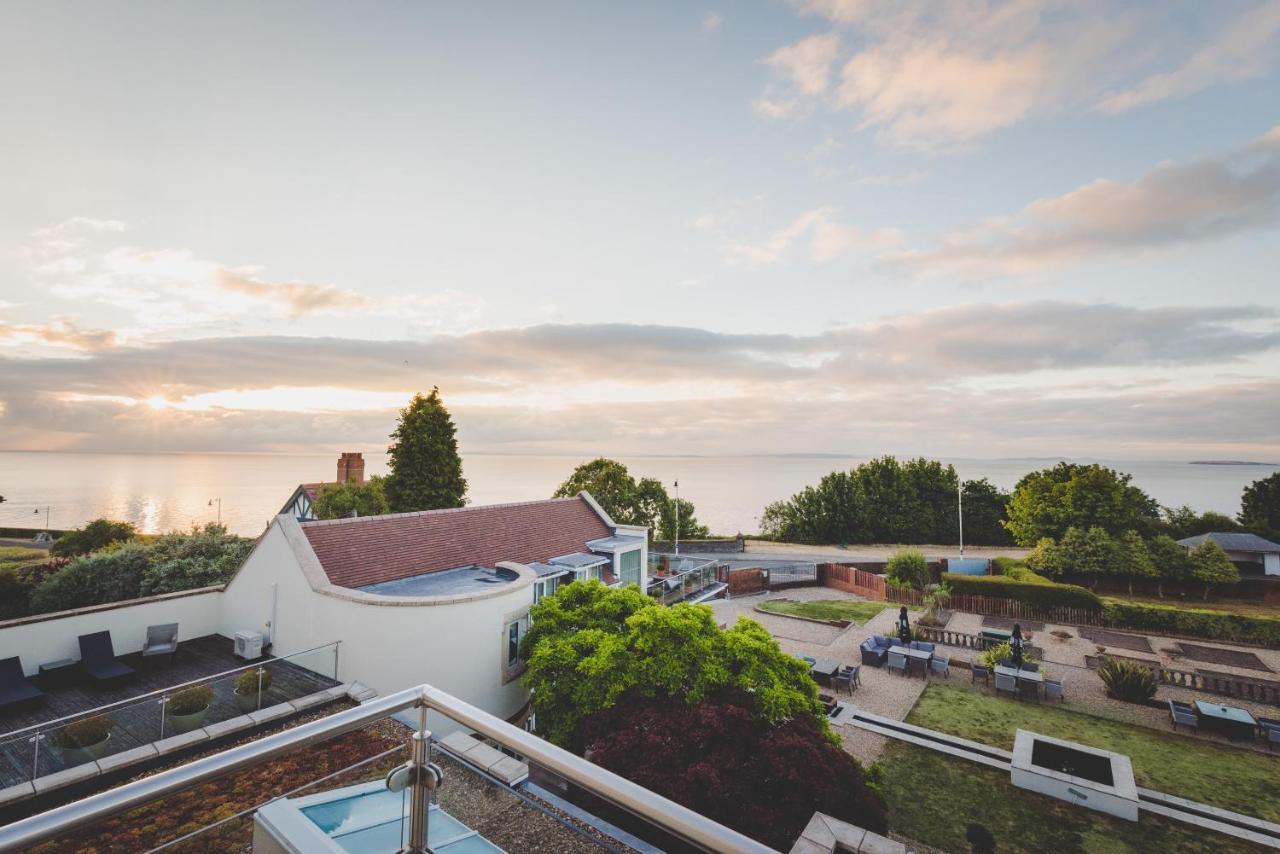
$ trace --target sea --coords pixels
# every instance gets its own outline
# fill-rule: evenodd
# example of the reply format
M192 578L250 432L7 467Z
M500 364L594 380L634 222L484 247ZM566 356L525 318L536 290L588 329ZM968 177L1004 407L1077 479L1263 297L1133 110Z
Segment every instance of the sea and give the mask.
M143 533L162 532L220 520L232 531L253 537L262 531L300 483L335 479L337 453L194 453L172 454L0 452L0 527L67 529L100 517L130 521ZM695 504L699 520L717 534L756 533L765 505L786 498L830 472L850 468L868 457L800 456L618 456L635 477L654 477ZM1278 470L1274 464L1206 465L1175 461L1075 460L1101 463L1132 475L1134 483L1162 504L1237 514L1243 487ZM470 454L462 458L472 505L546 499L586 456ZM1055 464L1056 459L947 459L964 479L986 478L1007 491L1027 472ZM386 472L386 454L365 453L367 475Z

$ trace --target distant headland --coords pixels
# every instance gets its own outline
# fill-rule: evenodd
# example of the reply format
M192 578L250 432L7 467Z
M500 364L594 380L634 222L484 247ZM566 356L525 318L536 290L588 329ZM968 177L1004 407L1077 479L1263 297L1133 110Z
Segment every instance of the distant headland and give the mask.
M1227 460L1204 460L1202 461L1192 461L1188 464L1195 465L1222 466L1261 466L1276 467L1280 465L1273 462L1251 461Z

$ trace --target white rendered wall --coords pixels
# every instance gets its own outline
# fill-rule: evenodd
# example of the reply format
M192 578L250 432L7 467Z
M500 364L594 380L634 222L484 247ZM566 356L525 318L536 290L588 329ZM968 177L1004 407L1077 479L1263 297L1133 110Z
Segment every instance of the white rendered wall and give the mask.
M528 694L517 677L505 681L506 625L528 611L533 599L532 584L514 583L508 592L469 601L437 604L413 604L411 598L379 597L387 604L373 604L344 598L341 588L333 595L313 589L282 526L297 522L277 518L226 590L220 631L226 635L245 629L266 632L271 615L272 584L277 585L278 595L273 654L281 657L341 639L338 679L345 682L359 680L382 695L426 682L503 719L516 715L527 702ZM327 668L329 658L315 662Z
M179 626L179 640L183 641L217 632L222 594L218 588L197 593L182 592L135 600L130 603L105 605L16 619L0 623L0 659L19 655L26 675L36 675L40 664L65 659L80 660L78 636L104 630L110 631L115 655L139 652L144 646L147 626L177 622Z

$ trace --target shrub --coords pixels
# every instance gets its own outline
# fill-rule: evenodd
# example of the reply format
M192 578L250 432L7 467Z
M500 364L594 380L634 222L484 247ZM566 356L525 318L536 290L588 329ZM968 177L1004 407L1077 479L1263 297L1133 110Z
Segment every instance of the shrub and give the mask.
M1052 583L1043 579L1037 582L1018 581L999 576L968 576L945 573L942 581L950 586L955 595L976 595L1011 599L1022 602L1039 611L1048 611L1054 608L1065 607L1097 611L1103 609L1102 601L1091 591L1080 586Z
M1248 643L1271 647L1280 647L1280 619L1247 615L1228 612L1200 610L1181 607L1107 600L1104 611L1104 621L1107 626L1199 637L1215 640Z
M1121 658L1107 657L1099 667L1098 673L1105 685L1110 696L1129 703L1144 704L1153 697L1157 689L1157 679L1155 674L1148 666Z
M1015 567L1026 566L1024 562L1017 559L1005 556L999 556L991 559L992 575L1008 575L1011 568Z
M128 541L137 534L132 524L124 522L117 522L102 518L89 523L82 528L68 531L56 539L50 551L56 556L77 556L91 553L113 543Z
M54 736L55 745L64 749L73 749L95 745L107 738L116 724L108 715L97 715L68 724L61 728Z
M622 702L581 720L574 740L593 762L774 848L787 851L817 811L882 834L887 824L882 800L868 788L866 777L858 761L828 740L816 719L805 714L773 723L761 720L754 710L755 701L747 693L729 691L701 703L686 705L681 698L647 699L629 692Z
M888 560L886 566L886 577L895 581L899 586L908 585L917 589L923 589L931 580L928 565L924 555L918 549L905 548L897 551Z
M235 693L245 696L257 694L259 690L259 684L264 692L270 687L272 678L270 671L263 669L261 676L261 683L259 683L259 671L255 668L245 671L238 676L235 682Z
M174 692L169 698L167 710L170 715L188 715L202 711L210 705L213 697L213 689L206 685L196 685Z
M1012 650L1011 643L1005 642L994 646L990 646L979 655L979 659L988 669L992 669L1002 661L1012 657ZM1037 664L1038 660L1030 652L1029 646L1024 639L1023 654L1023 664Z
M1036 584L1053 584L1053 581L1038 574L1025 565L1016 565L1009 568L1009 571L1004 575L1010 580Z
M43 613L137 598L140 594L141 581L149 560L149 545L139 542L129 542L112 551L78 557L52 575L32 592L30 603L32 613Z

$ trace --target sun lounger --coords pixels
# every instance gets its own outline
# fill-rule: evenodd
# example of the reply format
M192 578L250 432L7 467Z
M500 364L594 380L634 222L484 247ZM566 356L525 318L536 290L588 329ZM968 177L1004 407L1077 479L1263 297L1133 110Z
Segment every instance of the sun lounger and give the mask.
M19 656L0 660L0 709L6 709L27 703L33 703L43 698L44 694L25 677Z
M115 656L109 630L79 636L82 667L94 681L100 684L113 681L134 675L134 669L118 661Z

